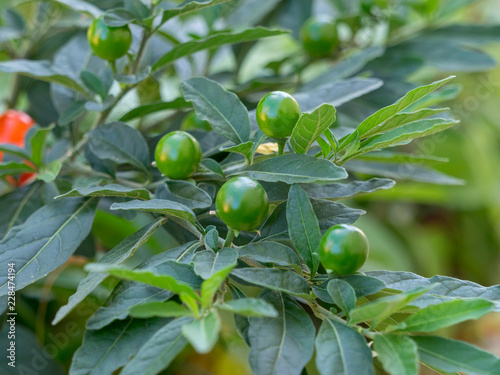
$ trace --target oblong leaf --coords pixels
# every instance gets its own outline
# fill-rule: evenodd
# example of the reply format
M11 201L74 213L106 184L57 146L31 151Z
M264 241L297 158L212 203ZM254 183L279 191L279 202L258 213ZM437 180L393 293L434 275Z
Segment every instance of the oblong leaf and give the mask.
M181 87L184 97L188 101L192 102L199 117L203 120L208 121L215 131L236 144L243 143L249 141L250 133L250 122L247 110L236 95L227 91L218 83L203 77L195 77L182 82Z
M139 199L146 200L150 199L150 195L149 191L145 189L135 188L131 188L120 185L114 184L109 185L90 187L77 187L73 189L66 193L56 196L55 199L70 197L81 197L85 196L106 197L124 197L135 198Z
M167 200L159 199L151 199L153 200L146 201L134 200L121 203L113 203L110 208L112 210L134 210L158 213L179 218L187 221L193 224L196 222L195 215L189 208L179 203Z
M217 312L214 311L198 320L196 320L184 325L181 330L184 336L198 353L207 353L211 351L218 339L221 326L220 319Z
M300 154L287 154L280 156L267 159L254 164L245 168L236 174L241 175L245 175L254 179L269 182L283 182L288 184L303 183L326 183L335 181L346 178L347 174L344 168L338 166L327 160L321 159L317 159L311 156Z
M215 305L217 308L223 310L233 312L233 313L249 317L277 317L278 313L271 304L259 298L241 298L228 301L224 303Z
M279 269L257 268L240 268L232 270L232 275L233 275L247 282L274 290L288 293L293 295L307 298L309 295L309 287L307 281L296 273L292 271Z
M193 258L192 262L193 262L195 272L204 279L208 279L215 273L230 266L235 266L238 258L238 254L236 250L232 248L224 248L214 253L212 250L198 251Z
M267 241L259 241L250 243L237 249L239 256L244 258L248 257L254 259L259 262L267 264L271 264L281 266L286 266L294 268L299 273L301 270L300 260L294 251L289 247L277 242Z
M65 263L89 233L93 222L97 201L93 199L85 199L73 198L65 201L55 201L41 208L31 215L23 224L13 227L0 243L0 262L6 263L15 263L15 276L16 290L19 290L45 276L50 272ZM0 270L0 296L8 293L7 285L8 279L7 268Z
M336 112L334 107L328 104L324 104L310 113L306 113L302 114L294 128L290 139L290 143L293 149L297 153L305 154L319 136L335 122L335 114Z
M137 232L126 238L99 259L98 263L107 264L117 264L121 263L131 256L141 245L147 241L150 237L164 222L164 220L157 220L157 221L147 225ZM93 273L91 272L80 282L75 293L69 297L68 303L60 308L52 322L55 325L65 317L106 278L106 275L102 273Z
M409 336L395 335L376 335L374 341L374 348L378 355L378 358L387 372L392 375L418 375L418 353L416 344Z
M361 334L342 323L329 319L324 319L315 341L316 353L316 365L321 375L327 375L339 373L346 375L354 375L363 374L370 375L374 374L371 351L368 347L366 342Z
M314 335L314 326L308 315L296 301L286 294L268 290L260 293L259 298L272 305L279 315L275 318L249 318L248 336L250 343L250 365L254 374L260 374L279 375L283 374L292 375L299 375L313 355Z

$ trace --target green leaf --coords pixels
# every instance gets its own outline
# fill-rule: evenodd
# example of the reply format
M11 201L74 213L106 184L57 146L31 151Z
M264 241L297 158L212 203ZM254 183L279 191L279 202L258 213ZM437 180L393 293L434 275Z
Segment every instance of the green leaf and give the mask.
M471 375L500 375L500 359L494 355L464 342L449 339L441 337L429 336L412 336L412 339L417 343L421 361L435 368L437 368L448 373L461 372Z
M263 38L285 34L287 31L262 28L255 28L253 29L249 29L239 32L223 32L213 35L201 40L193 40L179 45L173 48L159 59L160 60L153 65L152 70L154 71L180 58L190 55L199 51L218 48L224 45L254 41Z
M406 163L428 165L432 165L440 163L444 163L449 161L449 159L445 158L438 157L433 155L423 155L411 154L399 152L387 151L376 151L368 153L358 157L358 160L364 160L372 162L401 163Z
M85 148L98 158L108 161L114 164L129 164L137 168L146 174L149 174L150 160L148 145L140 132L128 125L118 122L113 122L98 127L87 134L88 142Z
M159 373L169 365L182 351L186 347L188 343L182 333L183 326L192 322L192 318L184 317L171 321L157 331L149 340L144 343L130 362L120 371L121 375L134 375L138 374L145 375L154 375Z
M351 154L352 155L356 154L359 149L360 149L361 145L360 135L358 130L357 130L353 133L352 138L346 147L344 158L348 158Z
M426 287L420 287L403 293L377 299L373 301L355 308L351 310L350 315L349 324L356 324L369 321L374 321L373 327L375 327L377 323L381 322L394 313L400 310L417 298L431 289L431 285Z
M161 219L147 225L140 230L123 240L99 259L98 264L120 264L134 254L136 250L146 242L157 229L162 226L165 220ZM53 325L57 324L64 318L96 288L107 276L102 273L95 273L91 272L83 279L80 282L75 293L69 297L68 303L60 308L52 322Z
M494 310L494 303L483 299L459 299L446 302L440 304L432 305L420 310L406 319L395 328L395 330L402 330L408 332L430 332L466 321L472 319L478 319L484 315Z
M99 8L91 4L86 1L76 0L52 0L69 8L77 12L86 14L96 18L103 14L103 11Z
M204 243L207 250L219 251L219 234L217 230L213 225L210 230L208 226L206 229L206 234L204 239Z
M220 148L221 153L222 152L231 152L240 154L244 156L246 161L247 161L247 164L251 164L252 162L254 151L254 146L255 146L254 142L250 141L246 142L238 145L229 147L224 147Z
M359 298L365 296L374 294L380 291L385 288L385 283L375 278L357 274L339 277L338 279L346 282L354 289L355 293L355 298ZM324 301L331 304L335 303L327 289L330 280L328 280L323 283L315 286L314 285L313 290L314 294L319 298Z
M182 305L176 302L172 301L168 301L164 302L155 301L132 307L129 312L129 315L136 318L144 318L161 317L166 318L175 317L192 316L192 312L188 309Z
M356 295L355 291L348 282L341 279L334 279L329 282L327 286L327 290L334 303L338 306L348 315L350 310L354 309L356 302Z
M407 112L399 113L395 115L391 118L383 123L371 129L363 134L364 137L376 135L401 126L415 121L430 117L449 110L449 108L440 108L436 109L432 108L425 108L412 112Z
M335 113L336 111L334 107L328 104L324 104L311 112L302 114L293 130L290 140L290 144L295 152L305 154L307 151L320 135L332 125L335 121Z
M201 300L203 308L207 308L212 305L214 296L219 288L225 281L235 266L235 264L231 264L215 272L206 280L202 283L201 290Z
M73 375L102 374L111 374L116 370L123 366L137 353L138 347L138 343L146 342L166 323L166 319L127 319L129 320L115 322L109 326L99 330L87 330L84 337L82 345L75 353L73 357L69 373Z
M389 131L380 135L369 138L361 143L360 149L355 153L346 156L351 156L375 150L394 146L404 142L410 141L414 139L434 134L457 124L460 121L452 119L434 118L430 119L419 120Z
M352 224L362 215L366 213L364 210L350 208L340 203L327 200L311 198L313 209L318 219L321 233L323 233L334 225L341 224Z
M360 374L369 375L374 375L371 350L369 349L365 340L361 334L342 323L329 319L324 319L315 341L316 353L316 365L320 374L325 375L335 374L356 375Z
M49 183L55 180L59 174L62 168L62 162L58 160L55 160L51 162L42 166L36 176L36 179L44 181L45 183Z
M71 197L84 197L82 196L90 197L88 196L97 197L120 197L135 198L139 199L146 200L150 199L150 194L148 190L140 188L131 188L116 184L110 184L108 185L99 186L91 187L78 187L74 188L68 192L57 196L54 198L57 199Z
M212 204L212 198L208 193L194 184L186 181L166 181L165 184L161 184L157 189L154 196L158 199L174 201L183 205L193 210L196 209L202 209L209 208Z
M375 336L373 347L379 356L377 357L382 364L385 371L392 375L418 375L418 358L417 345L410 337L398 335L379 335L381 334Z
M115 276L124 279L143 283L171 291L181 297L181 299L185 296L189 297L195 300L200 300L200 298L194 291L190 285L180 282L175 278L169 275L159 274L153 272L149 270L135 269L131 269L121 266L94 263L85 265L85 270L92 272L100 272Z
M141 304L156 301L162 302L172 297L173 293L159 288L153 287L139 282L123 281L119 283L103 305L87 320L87 329L100 329L116 319L125 319L128 315L129 310L133 307ZM195 289L199 289L202 281L194 272L193 268L186 264L191 262L194 252L201 244L198 242L188 242L181 246L177 247L156 255L150 258L137 267L137 269L146 269L158 273L166 274L170 275L180 282L190 285Z
M84 69L80 74L80 77L85 86L90 90L101 97L102 99L106 98L108 90L101 80L93 73Z
M49 61L41 60L27 60L20 59L16 60L6 61L0 62L0 71L8 73L16 73L51 83L59 84L87 97L88 99L92 99L85 88L79 83L65 73L61 71L56 67L51 65Z
M500 286L498 285L487 287L482 286L476 283L445 276L435 276L431 278L426 278L410 272L394 271L372 271L367 273L368 276L374 277L384 282L388 288L401 291L407 291L419 287L425 287L433 285L432 294L430 293L424 295L412 302L412 305L422 308L426 307L430 305L448 301L458 298L481 298L494 302L496 306L495 311L500 311Z
M26 164L17 162L0 162L0 176L11 175L19 174L27 172L34 172L34 169Z
M292 185L289 192L286 211L289 235L299 255L308 267L312 278L317 271L319 264L319 259L318 254L321 235L318 220L313 209L312 205L306 192L298 185Z
M305 279L293 271L281 269L263 268L240 268L232 270L232 275L233 275L247 282L277 291L288 293L295 296L305 298L309 298L309 285Z
M374 178L364 181L354 181L347 183L335 183L323 185L311 184L301 184L300 186L305 190L309 197L314 198L318 198L334 200L358 196L364 194L374 192L378 190L383 190L391 188L395 185L395 181L389 179ZM263 185L265 188L270 202L283 201L287 200L290 185L282 183L264 183Z
M249 141L250 133L250 122L247 110L237 96L233 93L227 91L218 83L203 77L194 77L182 82L181 89L186 100L193 103L195 109L198 116L203 120L207 120L215 131L236 144L240 144Z
M283 182L288 184L303 183L327 183L347 178L347 174L344 168L337 166L331 162L323 159L317 159L311 156L300 154L287 154L263 160L245 168L235 174L245 175L254 179L269 182Z
M266 241L260 241L256 242L252 242L237 249L239 256L245 260L245 258L250 258L262 263L275 265L283 267L291 267L296 271L300 273L301 269L300 261L293 249L278 242Z
M220 319L216 311L211 313L196 321L183 325L182 329L182 333L197 352L202 354L210 352L217 342L219 336L219 332L221 328Z
M153 212L182 219L194 224L196 223L195 214L189 208L179 203L167 200L159 199L151 199L153 200L146 201L134 200L121 203L112 203L110 210L136 210L140 211Z
M191 108L190 104L183 98L177 98L168 102L160 102L139 106L135 108L123 115L120 119L120 121L129 121L137 118L141 118L149 114L154 113L161 111L172 109Z
M387 107L386 106L364 120L358 127L361 136L365 135L370 130L393 117L404 109L418 100L442 86L455 77L451 76L446 78L421 87L416 88L410 91L395 103Z
M213 276L216 273L231 266L235 266L238 258L238 254L236 250L232 248L224 248L215 253L211 250L200 251L196 253L193 259L194 270L199 276L206 280Z
M35 182L35 183L27 185L0 196L0 207L3 207L0 211L0 238L3 238L13 226L22 224L28 217L45 203L45 195L52 199L52 195L47 190L48 186L40 182Z
M44 277L53 270L65 263L89 233L93 222L97 202L93 199L87 200L74 198L64 201L56 201L44 206L31 215L23 224L13 227L0 243L0 262L6 263L15 263L15 275L16 291L21 289ZM0 272L0 295L7 295L7 268Z
M172 18L209 7L210 7L230 1L231 0L213 0L211 1L207 1L201 2L195 1L191 1L187 3L183 3L183 6L175 8L167 9L163 12L161 24L165 23L167 21ZM161 6L166 3L162 2Z
M313 355L314 335L314 326L309 316L299 304L291 297L283 293L265 290L258 297L271 305L278 313L278 317L272 318L249 318L248 336L250 345L249 363L254 374L268 374L277 375L281 374L294 375L300 375L303 369Z
M37 126L34 131L36 131L30 139L31 151L31 155L30 159L35 165L39 167L43 165L44 159L45 150L46 142L48 135L52 132L53 127L41 128Z
M28 151L15 145L9 144L0 144L0 152L6 153L20 158L23 159L29 159L30 155Z
M237 299L230 300L224 303L216 305L217 308L223 310L233 312L233 313L249 317L278 317L278 313L271 304L259 298L243 298Z

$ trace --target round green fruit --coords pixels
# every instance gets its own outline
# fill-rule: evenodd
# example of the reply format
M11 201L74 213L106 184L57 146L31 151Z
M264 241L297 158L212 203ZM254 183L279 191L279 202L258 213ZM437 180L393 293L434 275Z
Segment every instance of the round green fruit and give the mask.
M173 131L162 137L158 143L155 150L155 157L156 165L160 172L171 179L188 179L197 169L202 157L202 150L197 140L191 135L183 131Z
M313 57L326 57L330 56L338 44L337 30L336 26L333 22L311 18L306 22L301 29L300 36L303 47L308 54Z
M212 130L212 128L209 122L201 119L195 112L192 112L187 115L184 118L181 125L181 130L204 130L208 131Z
M124 56L127 52L131 45L132 39L132 35L129 26L113 27L106 25L101 16L92 22L87 33L87 39L95 55L105 60L112 61Z
M256 115L257 123L264 134L277 139L289 137L301 114L300 106L299 105L293 96L281 91L275 91L267 94L261 99L257 106Z
M319 254L320 260L325 268L334 272L339 275L347 275L355 272L362 267L366 260L369 252L369 246L368 241L364 233L359 229L351 225L342 224L331 227L323 236L320 243Z
M216 205L217 215L230 227L237 230L252 230L261 225L267 216L269 205L268 196L261 184L254 180L246 177L235 177L226 182L219 191L216 198Z

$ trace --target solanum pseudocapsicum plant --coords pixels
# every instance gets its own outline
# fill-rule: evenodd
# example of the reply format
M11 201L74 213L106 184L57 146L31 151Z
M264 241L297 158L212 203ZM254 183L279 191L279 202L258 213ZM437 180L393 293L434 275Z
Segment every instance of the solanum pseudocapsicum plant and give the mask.
M453 127L458 122L443 108L427 108L447 97L440 90L452 76L410 90L395 102L375 111L351 127L342 125L356 120L342 105L381 87L381 79L360 77L322 82L320 88L302 80L288 93L274 76L276 87L250 102L252 85L230 85L221 74L182 76L186 68L197 72L196 60L188 60L193 53L208 50L204 72L210 72L218 47L286 34L285 30L256 27L240 31L212 29L210 35L183 42L174 36L180 17L227 2L214 0L174 6L167 2L126 1L123 8L104 11L88 2L57 1L84 15L85 27L96 21L102 29L130 31L134 41L110 56L89 31L90 48L85 30L73 38L49 61L21 59L0 63L0 70L48 81L58 110L53 126L38 126L28 136L27 149L3 145L1 150L16 161L1 162L2 177L26 172L25 159L38 167L37 181L0 197L10 217L1 223L0 264L15 263L16 290L39 283L45 276L66 263L90 235L96 211L131 218L139 212L143 226L100 257L90 260L75 292L53 318L53 325L74 317L73 312L98 288L113 287L105 301L87 320L84 341L73 356L69 374L156 374L168 368L186 347L208 354L218 342L228 314L234 315L237 331L250 349L249 362L254 374L301 374L305 367L316 367L319 374L417 374L420 362L440 373L500 374L500 359L470 344L430 334L440 329L499 310L500 287L486 287L449 277L437 276L429 279L405 272L359 270L368 255L369 240L353 224L364 211L346 206L336 201L392 187L395 181L385 178L356 179L356 171L377 175L377 167L365 169L370 160L426 161L428 157L386 150ZM173 79L179 96L169 101L140 102L117 115L117 108L131 96L154 98L163 77ZM140 246L160 232L168 233L178 244L149 257ZM195 112L200 126L194 130L183 119ZM6 273L1 273L0 292L4 297L9 291ZM145 120L161 111L172 111L158 122ZM258 79L253 82L262 91L269 84ZM214 28L213 14L204 13L208 24ZM69 59L72 69L63 69ZM338 125L336 106L342 118Z

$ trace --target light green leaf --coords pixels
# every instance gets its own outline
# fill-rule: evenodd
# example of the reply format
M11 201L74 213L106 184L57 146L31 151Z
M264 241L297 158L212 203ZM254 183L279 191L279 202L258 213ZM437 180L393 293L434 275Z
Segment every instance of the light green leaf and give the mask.
M180 7L174 8L168 8L163 12L161 25L167 21L172 18L209 7L225 3L231 0L213 0L211 1L206 1L202 2L194 1L188 2L186 5L185 1ZM162 2L160 6L165 6L166 4L171 5L166 2Z
M466 321L472 319L478 319L484 315L494 310L495 305L491 302L483 299L458 299L446 302L440 304L432 305L420 310L406 319L395 328L395 330L401 330L409 332L430 332Z
M62 168L62 164L60 160L55 160L51 162L42 166L36 176L36 179L44 181L45 183L49 183L55 180L59 174Z
M249 317L277 317L278 313L272 305L265 301L259 298L242 298L240 299L236 299L225 302L225 303L216 305L217 308L223 310L233 312L233 313Z
M307 151L320 135L332 125L335 121L335 113L336 111L334 107L328 104L324 104L311 112L302 114L294 128L290 139L290 143L293 149L297 153L306 153Z
M244 156L247 162L247 164L251 164L253 158L254 148L255 143L251 141L247 141L249 142L242 143L238 145L229 147L222 147L219 151L226 152L231 152L240 154Z
M471 375L500 375L500 358L494 355L467 343L436 336L412 336L412 339L417 343L421 361L433 367L449 373L462 372Z
M182 328L182 333L197 352L202 354L210 352L218 340L219 334L221 328L220 319L217 312L212 312L200 319L184 325Z
M192 316L192 312L188 309L182 305L176 302L172 301L161 302L159 301L155 301L143 304L132 307L129 312L129 315L136 318L143 318L162 317L166 318L175 317Z
M202 283L201 290L201 302L203 308L207 308L212 305L214 296L219 288L225 281L235 266L235 264L231 264L224 268L220 269L216 272L212 274L209 278Z
M143 117L149 114L171 109L189 108L192 106L183 98L178 98L168 102L161 102L149 104L142 105L135 108L123 115L120 119L120 121L129 121L134 119Z
M357 324L361 322L374 321L374 326L382 321L394 313L405 307L407 305L412 301L428 291L432 288L432 284L431 286L416 288L407 292L377 299L373 301L355 308L351 310L350 315L349 324Z
M375 336L374 343L374 348L378 355L377 357L382 364L385 371L386 371L391 375L418 375L418 355L416 343L409 336L393 335L379 335L381 334Z

